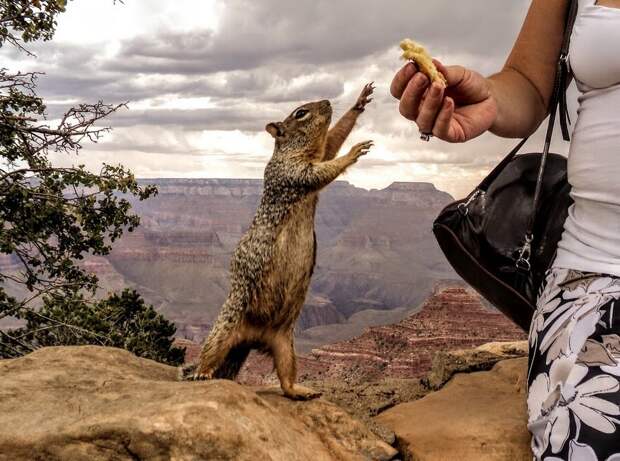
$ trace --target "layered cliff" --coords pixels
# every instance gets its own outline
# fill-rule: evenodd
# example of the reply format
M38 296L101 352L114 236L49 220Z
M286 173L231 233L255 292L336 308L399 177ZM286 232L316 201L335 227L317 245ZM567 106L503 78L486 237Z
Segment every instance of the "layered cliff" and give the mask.
M433 218L452 198L429 183L395 183L382 190L365 190L343 182L335 182L321 192L316 221L318 248L317 263L310 291L296 328L298 350L307 353L319 345L346 340L360 334L369 326L398 322L414 310L430 293L433 285L438 279L457 278L441 253L431 231ZM152 179L145 182L157 185L160 194L143 202L131 199L133 208L141 217L141 226L116 242L110 256L85 258L84 267L97 274L101 281L101 295L129 286L137 289L147 300L177 325L177 336L199 342L206 336L228 292L228 268L231 255L237 243L251 222L262 192L262 181L249 179ZM20 270L18 260L9 256L0 257L0 269L8 272ZM24 295L20 287L8 287L19 296Z
M385 189L367 191L343 182L337 182L322 191L316 218L318 246L317 264L310 292L297 327L300 349L307 351L318 345L351 337L362 332L366 326L398 321L426 297L437 278L457 278L442 255L431 233L431 221L451 197L428 183L395 183ZM251 221L262 192L262 180L226 179L155 179L146 182L158 185L159 194L153 199L132 204L142 218L142 226L119 241L108 259L121 278L139 289L149 301L177 324L180 336L200 342L208 331L227 293L229 260L234 248Z

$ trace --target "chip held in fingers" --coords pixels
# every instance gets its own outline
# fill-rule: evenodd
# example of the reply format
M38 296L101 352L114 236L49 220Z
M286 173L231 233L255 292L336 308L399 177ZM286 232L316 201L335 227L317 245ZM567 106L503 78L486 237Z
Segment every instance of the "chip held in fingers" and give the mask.
M400 47L403 51L402 58L406 60L413 60L419 70L425 74L429 78L431 82L440 82L445 88L447 85L447 81L443 74L439 72L432 60L432 58L428 53L424 47L410 39L405 39L400 43Z

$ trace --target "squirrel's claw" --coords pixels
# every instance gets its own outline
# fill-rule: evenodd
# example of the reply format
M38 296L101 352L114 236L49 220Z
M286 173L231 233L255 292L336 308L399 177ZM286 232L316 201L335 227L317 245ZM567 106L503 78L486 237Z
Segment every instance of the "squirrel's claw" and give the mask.
M179 368L179 380L190 381L199 381L208 380L212 379L213 372L202 372L198 371L198 366L195 364L189 364Z
M365 141L354 145L351 151L352 155L356 158L358 158L361 156L366 155L374 144L375 143L371 140L367 141Z
M195 373L186 378L190 381L202 381L211 380L212 378L212 373Z

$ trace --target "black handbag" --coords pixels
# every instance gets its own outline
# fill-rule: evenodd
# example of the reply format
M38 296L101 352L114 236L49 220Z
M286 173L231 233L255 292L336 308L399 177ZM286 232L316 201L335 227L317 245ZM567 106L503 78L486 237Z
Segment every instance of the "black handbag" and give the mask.
M549 151L558 105L560 110L560 122L563 138L569 141L566 91L569 75L567 59L570 36L577 12L577 0L570 0L563 42L555 76L555 85L550 104L550 114L543 152L516 155L528 138L523 139L491 172L468 197L450 204L443 209L434 222L433 231L441 249L457 273L479 293L524 330L528 331L536 304L536 296L544 280L545 273L552 263L572 199L566 173L567 163L565 157Z

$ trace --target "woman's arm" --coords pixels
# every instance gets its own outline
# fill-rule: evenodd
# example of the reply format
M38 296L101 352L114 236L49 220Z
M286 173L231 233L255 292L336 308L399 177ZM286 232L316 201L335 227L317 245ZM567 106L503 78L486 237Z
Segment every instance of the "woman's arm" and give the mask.
M497 116L489 131L504 137L524 137L534 132L548 114L548 108L553 89L557 63L564 33L564 25L568 7L568 0L533 0L519 35L502 71L488 78L490 93L496 102Z
M488 130L500 136L509 137L523 137L533 133L547 115L563 33L568 0L533 0L519 35L503 69L498 73L486 78L474 71L460 66L445 66L436 62L448 81L448 88L434 88L422 74L411 64L405 65L395 76L391 86L391 93L400 100L399 110L404 117L416 122L421 132L427 133L432 132L436 137L451 142L462 142L473 138Z

